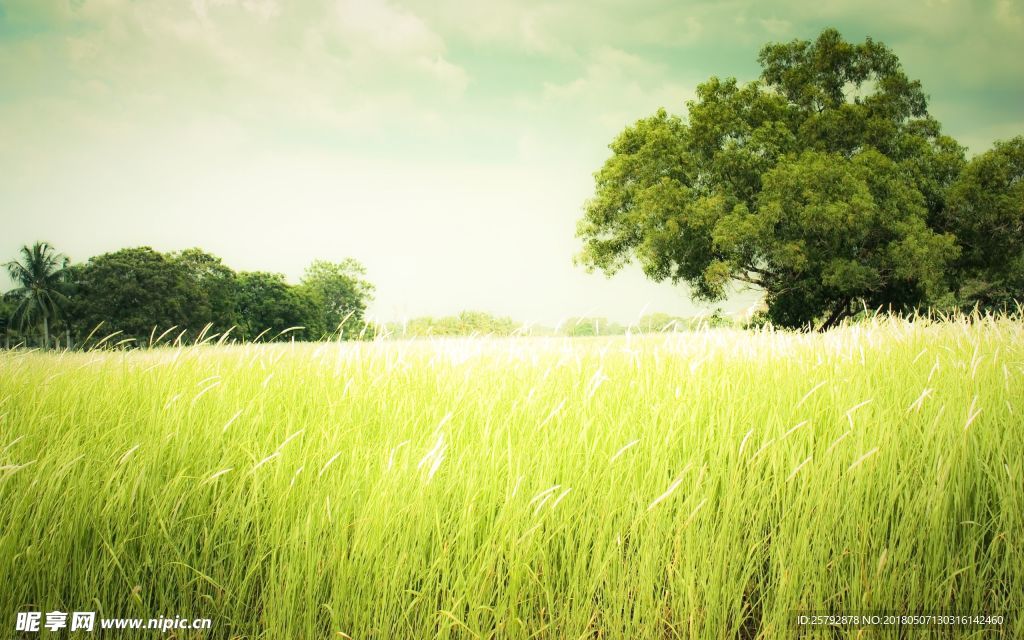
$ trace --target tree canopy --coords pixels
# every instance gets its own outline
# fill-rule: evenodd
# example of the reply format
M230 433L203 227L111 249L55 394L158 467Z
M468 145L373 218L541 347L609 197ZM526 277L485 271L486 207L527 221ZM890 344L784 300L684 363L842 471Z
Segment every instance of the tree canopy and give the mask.
M186 331L191 324L190 287L184 266L171 258L148 247L124 249L94 257L87 262L73 267L71 272L76 291L69 311L77 334L85 335L102 324L105 333L122 332L121 338L135 338L142 344L154 330L158 332L174 327Z
M760 51L761 77L748 83L714 77L698 86L696 99L687 103L687 118L670 115L663 109L625 129L610 145L612 155L595 175L595 194L587 202L577 230L584 247L577 259L585 266L612 274L635 259L651 279L688 283L696 297L709 301L723 300L733 282L746 283L764 291L768 318L780 326L828 328L865 305L899 311L952 303L961 289L957 274L971 268L993 278L1002 276L961 257L965 246L959 235L972 227L956 220L952 207L963 213L975 205L1000 222L983 224L980 233L1022 234L1004 226L1020 190L1005 177L1013 174L1013 143L996 148L994 157L965 163L965 149L943 132L929 112L921 83L908 78L894 52L870 38L859 44L846 42L835 29L826 29L816 40L767 45ZM987 200L980 197L982 176L987 176Z
M243 272L238 275L239 316L243 319L240 328L243 337L248 340L262 339L270 341L289 334L298 339L319 339L327 332L321 321L322 312L318 312L313 296L308 292L289 285L282 274L263 272Z
M512 318L496 316L487 312L475 311L463 311L456 315L439 317L425 316L415 317L402 322L393 322L384 327L387 333L402 338L485 335L498 336L511 336L523 328L521 324L515 322Z
M365 279L366 270L360 263L352 259L335 263L323 260L315 260L306 270L300 284L301 290L312 297L317 309L317 323L327 333L340 335L344 337L356 337L364 335L369 331L364 319L367 304L373 299L374 286Z
M189 320L186 328L193 332L199 332L209 324L212 332L221 333L240 323L238 292L236 273L223 263L220 258L198 248L191 248L168 255L172 269L180 274L185 279L186 303L189 309Z
M984 306L1009 306L1024 299L1024 187L1024 137L1018 136L1008 141L996 143L993 149L977 156L968 163L950 190L948 211L942 221L943 226L956 235L964 249L956 266L961 297Z

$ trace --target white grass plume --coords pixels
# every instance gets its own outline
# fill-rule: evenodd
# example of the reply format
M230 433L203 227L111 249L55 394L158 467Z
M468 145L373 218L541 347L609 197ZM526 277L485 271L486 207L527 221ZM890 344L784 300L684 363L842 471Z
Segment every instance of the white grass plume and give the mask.
M672 494L679 486L682 483L685 472L671 484L666 491L652 501L648 506L647 511L652 510L657 505L672 495Z
M746 434L742 440L739 449L738 454L742 457L743 452L749 440L753 435L754 429L750 429Z
M797 403L794 407L794 409L798 409L817 391L824 386L828 382L823 380L816 385L803 396Z
M853 471L855 469L880 450L877 446L864 454L853 463L847 470L847 472Z
M338 452L331 457L323 466L319 472L317 477L319 478L322 477L327 470L331 465L341 454L341 452Z
M396 453L403 447L409 444L411 440L405 440L393 448L390 452L387 467L390 471L393 467Z
M278 451L271 454L258 462L252 469L250 473L254 472L264 465L280 456L280 452Z
M538 430L543 427L552 419L559 413L566 403L566 399L563 399L547 416L538 426Z
M621 448L611 457L609 462L613 463L628 450L640 442L638 438L625 445Z
M968 411L968 417L962 431L966 432L971 425L980 414L982 410L981 408L976 408L978 398L977 394L972 398L972 402Z
M433 448L423 457L417 465L417 469L420 469L429 462L431 462L438 453L441 452L444 446L444 435L442 432L439 436L437 441Z
M803 467L807 464L813 459L813 455L809 456L795 467L787 478L787 482L792 481Z
M225 433L228 429L234 422L243 412L244 408L238 410L225 424L222 429L222 433Z
M218 471L214 473L206 479L206 482L211 482L224 475L232 471L234 467L229 467Z

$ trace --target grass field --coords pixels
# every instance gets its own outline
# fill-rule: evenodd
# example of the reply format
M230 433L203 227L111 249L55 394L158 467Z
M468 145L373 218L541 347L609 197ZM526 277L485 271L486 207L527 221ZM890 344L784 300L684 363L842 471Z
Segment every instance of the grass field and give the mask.
M203 638L780 638L797 636L796 611L1009 614L999 634L964 626L956 637L1024 637L1024 325L1009 320L939 323L878 320L818 335L722 330L666 335L586 339L535 338L328 344L235 345L79 353L0 352L0 605L3 634L13 633L16 610L93 610L107 616L212 617L213 627Z

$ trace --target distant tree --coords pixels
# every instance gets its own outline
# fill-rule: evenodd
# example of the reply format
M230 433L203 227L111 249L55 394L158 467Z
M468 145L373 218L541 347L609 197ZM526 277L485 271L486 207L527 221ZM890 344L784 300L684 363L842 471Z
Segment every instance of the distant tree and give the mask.
M11 317L14 311L14 304L9 300L8 295L0 295L0 334L4 347L9 347L10 343L10 334L13 329L13 325L11 321Z
M510 317L500 317L486 312L472 311L462 311L455 319L459 333L463 335L489 335L506 336L517 330L518 326Z
M307 293L314 299L318 312L317 324L329 333L339 332L343 339L357 338L362 335L366 335L367 327L364 316L368 303L372 301L374 289L372 284L366 280L366 270L358 261L349 258L337 263L317 259L307 268L299 285L301 290Z
M967 165L950 191L948 211L942 220L943 227L956 235L964 250L956 265L959 299L966 306L978 305L984 308L1014 307L1016 301L1024 302L1024 137L1017 137L1008 141L996 143L992 149L973 158Z
M637 323L636 327L640 332L647 333L653 333L678 330L684 322L684 319L672 316L663 312L658 312L642 316Z
M117 343L126 340L143 347L153 337L173 328L172 338L182 333L193 340L206 329L208 337L238 327L238 336L252 339L267 330L261 339L293 339L314 340L326 337L342 326L346 337L374 335L364 318L366 306L372 297L373 287L365 278L365 269L353 259L335 263L316 261L307 270L301 286L288 285L283 275L263 272L236 273L218 257L196 247L163 255L149 247L130 248L96 256L81 264L73 265L42 242L32 248L23 248L24 260L6 265L13 278L26 284L5 295L5 304L12 304L17 321L33 327L42 324L42 343L49 345L49 333L63 305L65 323L81 339L103 326L97 337L118 333ZM9 330L7 306L0 306L0 329L6 337Z
M505 336L510 335L518 329L519 325L510 318L496 316L485 312L473 311L464 311L454 316L435 317L425 316L411 319L406 322L391 325L390 330L394 335L409 337L442 336L459 336L482 335Z
M563 334L578 337L585 337L597 335L600 327L600 319L574 318L570 318L563 324L562 328Z
M698 322L698 325L703 324L710 328L717 328L734 326L734 322L729 316L725 314L721 308L715 308L710 315L705 318L701 318Z
M71 270L76 287L76 295L71 306L71 313L76 331L82 337L103 323L105 335L120 330L125 338L134 338L139 345L146 344L155 329L157 333L177 325L181 331L195 326L190 315L190 275L183 263L147 247L124 249L94 257Z
M625 333L625 327L620 324L611 322L605 318L599 317L585 317L581 318L567 318L561 325L561 334L580 337L601 335L605 336L612 335L620 335Z
M7 263L6 268L16 287L5 295L13 304L12 321L23 331L39 328L44 349L49 349L51 323L61 315L67 303L67 283L66 278L69 261L67 257L57 252L46 242L37 242L30 247L24 246L20 249L21 259Z
M170 254L170 259L183 269L186 280L185 294L188 311L188 328L194 332L200 332L207 324L212 325L211 333L223 333L238 324L239 286L235 272L224 264L220 258L198 248L192 248Z
M282 274L263 272L240 272L238 276L238 303L239 325L243 338L254 341L258 336L262 340L286 339L290 338L316 340L324 336L327 331L321 320L321 313L317 300L310 291L289 285ZM295 329L285 334L280 333L289 329Z
M761 78L745 85L714 77L699 86L685 121L662 110L624 130L610 145L612 155L595 175L595 194L587 203L577 231L585 246L578 258L585 266L611 274L635 258L651 279L687 283L698 298L711 301L724 299L732 282L746 283L764 290L768 318L779 326L829 328L864 306L909 309L945 298L948 268L960 253L954 237L936 225L946 205L947 191L964 164L964 149L942 133L938 122L928 114L926 97L919 83L906 77L897 57L885 46L870 39L858 44L846 42L835 29L825 29L816 40L767 45L760 51Z
M664 313L654 313L643 316L635 326L640 331L644 333L671 332L698 330L704 328L715 328L733 326L734 322L731 318L724 314L720 308L715 308L710 314L704 315L684 317L674 316Z

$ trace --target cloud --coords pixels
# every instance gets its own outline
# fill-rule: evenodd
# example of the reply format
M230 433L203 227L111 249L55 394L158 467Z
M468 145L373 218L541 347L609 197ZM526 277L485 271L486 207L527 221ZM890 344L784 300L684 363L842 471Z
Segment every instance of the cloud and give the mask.
M793 26L790 21L771 17L773 18L762 18L758 20L758 24L762 27L763 31L776 37L790 34L793 30Z
M363 45L359 48L397 57L410 56L434 55L443 51L443 43L440 37L412 12L395 7L385 0L339 0L336 4L336 25L340 34Z
M649 114L661 106L678 113L682 111L686 100L694 97L693 87L673 80L673 73L662 64L654 63L639 56L613 47L601 47L591 54L580 75L571 80L559 83L549 82L544 83L540 101L536 108L565 108L576 112L598 126L605 137L612 135L625 125Z
M460 98L470 80L464 70L447 56L444 39L415 13L385 0L340 0L333 2L280 4L273 0L194 0L190 4L117 0L90 0L75 8L55 9L24 1L11 4L6 22L46 26L29 38L0 38L0 69L8 86L23 102L42 102L54 97L72 109L89 110L152 125L224 113L261 127L267 119L309 126L309 118L321 119L324 126L363 134L380 126L437 121L437 114Z
M637 44L677 46L695 42L704 35L704 17L717 13L719 4L711 1L668 3L657 0L638 0L628 3L605 0L552 3L541 0L492 0L486 3L467 3L460 0L409 0L409 5L415 7L446 32L477 45L502 46L514 48L530 54L556 55L561 58L570 58L603 43L613 46L626 47Z

